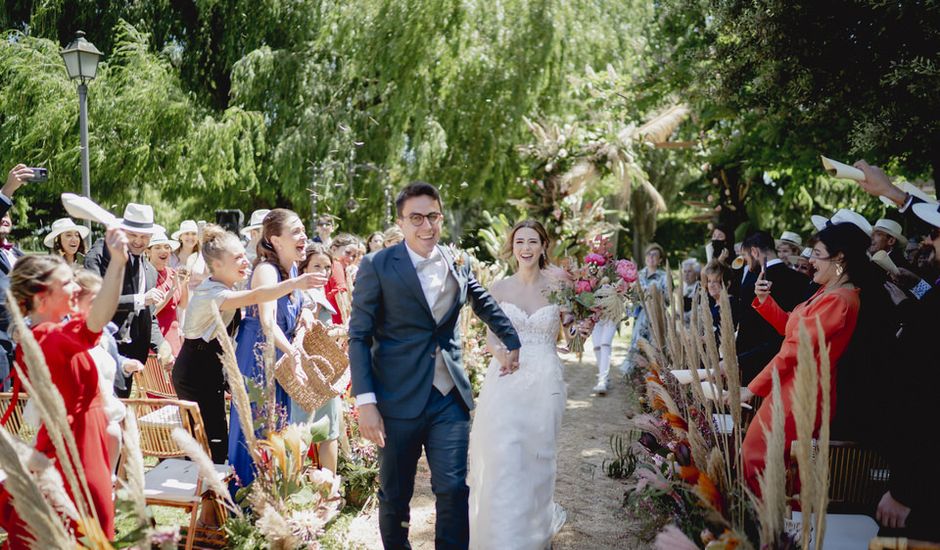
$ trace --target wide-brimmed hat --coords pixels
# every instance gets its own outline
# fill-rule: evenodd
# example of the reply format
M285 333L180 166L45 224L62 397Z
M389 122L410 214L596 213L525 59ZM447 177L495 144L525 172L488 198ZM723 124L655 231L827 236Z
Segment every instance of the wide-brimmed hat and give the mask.
M154 219L153 208L148 205L133 203L128 203L125 209L123 218L116 220L119 228L132 232L153 235L160 232L166 232L163 227L154 223Z
M48 248L53 248L55 240L61 234L68 231L77 231L83 239L87 238L90 232L88 227L78 225L69 217L57 219L53 222L49 233L44 237L43 244Z
M936 203L917 203L912 206L914 213L921 219L927 223L935 227L940 227L940 204Z
M897 186L901 189L900 190L924 201L924 202L933 203L938 201L934 198L929 196L928 194L918 187L910 182L904 181ZM897 205L891 200L884 196L879 196L879 198L885 205L897 207Z
M178 230L172 233L171 238L174 240L178 240L181 234L186 233L198 233L198 228L197 223L193 220L185 220L181 222Z
M249 224L240 230L241 234L246 237L250 237L251 231L262 227L263 221L266 216L270 211L269 209L260 209L253 212L250 217Z
M799 234L791 231L784 231L780 238L777 241L780 242L791 244L797 247L802 247L802 240Z
M810 259L812 255L812 248L807 247L802 250L800 257L807 259Z
M156 245L167 244L171 247L171 251L174 252L180 248L181 244L180 242L174 239L168 239L164 231L161 231L155 234L154 234L149 243L148 248Z
M811 220L815 228L819 231L823 230L828 225L833 225L841 223L851 223L855 225L870 237L872 233L872 226L863 216L849 209L840 209L830 218L825 218L824 216L816 215L811 216Z
M888 219L878 219L872 229L881 231L895 238L902 246L906 246L907 240L903 234L901 225L896 221Z

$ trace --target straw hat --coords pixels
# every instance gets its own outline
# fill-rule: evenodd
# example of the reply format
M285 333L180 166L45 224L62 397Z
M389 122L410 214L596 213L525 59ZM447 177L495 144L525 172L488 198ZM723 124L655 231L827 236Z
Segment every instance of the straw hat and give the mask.
M154 223L154 219L153 208L148 205L133 203L128 203L125 209L123 218L116 220L119 228L136 233L147 234L153 235L160 232L166 232L163 227Z
M197 223L193 220L185 220L181 222L178 230L171 234L171 238L174 240L178 240L181 234L186 233L198 233L198 228Z
M175 240L168 239L165 232L161 231L155 234L154 234L149 243L148 247L152 247L156 245L166 244L170 245L172 251L174 252L179 249L181 245L179 241Z
M851 223L855 225L869 236L872 234L872 226L863 216L849 209L839 209L832 217L827 219L824 216L816 215L811 216L811 220L815 228L820 231L831 224L833 225L841 223Z
M87 238L90 232L88 227L76 225L71 218L66 217L55 220L51 226L50 233L45 236L43 243L47 248L53 248L55 240L61 234L68 231L77 231L83 239Z
M251 230L261 229L264 219L271 210L265 209L258 209L251 213L249 224L240 230L241 234L246 237L250 237Z
M802 241L801 237L797 233L790 231L784 231L780 238L777 240L780 242L791 244L797 247L802 247Z
M887 234L895 238L902 246L906 246L907 240L903 234L901 225L897 222L889 219L878 219L872 228Z

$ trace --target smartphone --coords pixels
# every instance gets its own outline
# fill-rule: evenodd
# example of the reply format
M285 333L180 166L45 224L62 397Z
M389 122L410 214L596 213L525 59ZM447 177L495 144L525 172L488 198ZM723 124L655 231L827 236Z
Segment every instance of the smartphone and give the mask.
M39 167L32 167L29 169L33 171L33 176L27 179L28 182L35 183L44 183L48 181L48 169Z

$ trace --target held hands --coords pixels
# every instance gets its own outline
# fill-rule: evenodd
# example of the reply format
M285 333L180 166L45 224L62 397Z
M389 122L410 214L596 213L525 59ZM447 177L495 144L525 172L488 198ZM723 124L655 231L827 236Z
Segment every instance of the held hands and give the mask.
M377 408L376 404L367 404L359 407L359 426L360 434L366 439L374 443L380 448L384 448L385 442L385 437L384 422Z
M500 361L501 367L499 371L501 376L509 375L519 369L519 348L509 351L504 351L498 355L498 360Z

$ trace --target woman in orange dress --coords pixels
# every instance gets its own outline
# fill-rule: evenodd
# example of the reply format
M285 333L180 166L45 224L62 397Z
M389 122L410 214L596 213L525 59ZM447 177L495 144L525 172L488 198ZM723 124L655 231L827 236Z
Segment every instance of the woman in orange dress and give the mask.
M766 443L763 431L771 426L772 388L772 372L776 370L780 379L785 419L785 450L797 438L791 399L796 373L800 323L804 324L811 339L817 358L819 353L817 319L821 322L826 344L830 346L829 354L831 373L831 410L835 411L837 376L839 361L851 341L860 310L860 290L872 270L866 251L871 238L861 229L852 223L839 223L825 228L818 233L810 261L816 269L814 281L822 286L812 297L789 313L780 308L772 297L771 282L764 279L762 273L755 286L755 298L752 305L785 339L779 352L742 392L742 401L750 400L755 394L765 398L746 434L742 448L745 477L752 491L760 495L757 476L763 469L765 463ZM821 420L817 415L815 430L819 428Z
M109 229L106 236L106 242L112 258L104 277L101 289L87 316L77 314L79 287L74 280L73 271L59 256L27 256L18 261L10 276L11 290L21 309L32 321L32 332L42 350L54 384L62 397L98 520L109 540L114 538L114 517L113 490L106 432L108 423L99 389L99 376L96 365L89 352L97 343L103 329L114 315L119 300L127 254L127 238L121 229ZM24 526L15 511L16 503L5 490L0 490L0 524L8 533L8 543L11 548L27 548ZM56 452L43 425L37 435L36 449L54 459ZM22 350L19 346L16 361L25 369ZM15 380L14 391L18 391L20 383ZM61 471L60 463L56 460L56 467Z

